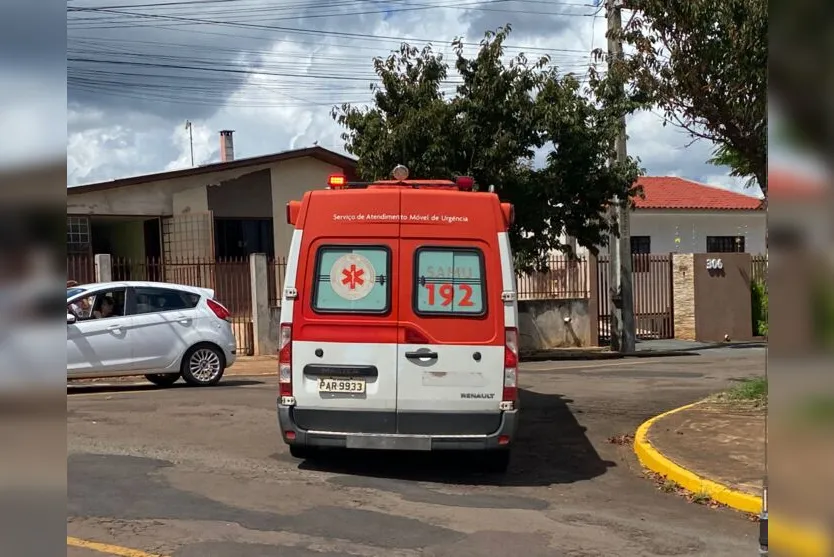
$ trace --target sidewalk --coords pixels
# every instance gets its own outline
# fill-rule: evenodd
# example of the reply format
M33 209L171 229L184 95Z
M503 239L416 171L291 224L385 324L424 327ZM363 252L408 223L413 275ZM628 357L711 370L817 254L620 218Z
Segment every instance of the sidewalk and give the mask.
M690 493L704 496L735 509L756 515L762 511L762 489L765 472L765 409L748 402L720 400L712 398L659 415L642 424L635 434L634 450L643 466ZM799 516L824 517L829 505L828 490L818 484L803 486L803 474L809 474L815 468L828 466L831 455L821 455L819 449L809 455L809 443L797 443L793 450L775 452L784 456L784 467L771 462L771 476L779 468L780 483L791 487L779 491L780 506L776 520L768 523L770 547L779 555L806 557L825 557L831 554L832 542L831 533L807 520L794 520ZM813 477L821 477L817 469ZM812 448L818 449L818 444L810 444Z
M648 429L647 440L656 450L675 463L699 476L726 486L736 491L756 497L761 497L765 472L765 413L762 409L717 403L705 402L665 416L657 421ZM758 507L747 512L759 512Z

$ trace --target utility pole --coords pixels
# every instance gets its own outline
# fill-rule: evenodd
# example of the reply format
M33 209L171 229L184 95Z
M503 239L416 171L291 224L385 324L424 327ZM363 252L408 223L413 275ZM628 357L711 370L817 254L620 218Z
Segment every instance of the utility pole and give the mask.
M632 282L632 259L630 235L630 217L627 201L616 196L612 199L610 216L617 222L619 229L619 237L612 233L609 237L609 271L610 343L612 351L623 353L633 353L636 349L634 308ZM620 0L606 0L608 59L609 74L616 63L623 58L622 41L619 36L622 26ZM612 165L625 161L627 156L626 135L626 119L624 114L620 117L619 129L614 146L614 154L610 161Z
M185 124L185 128L189 131L190 151L192 168L194 165L194 157L193 142L193 138L192 123L187 120Z

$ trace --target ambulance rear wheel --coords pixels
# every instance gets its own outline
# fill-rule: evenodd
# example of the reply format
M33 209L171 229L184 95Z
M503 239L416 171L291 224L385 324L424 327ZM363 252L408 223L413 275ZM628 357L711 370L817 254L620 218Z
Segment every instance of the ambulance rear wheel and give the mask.
M509 467L510 459L510 450L498 450L486 453L483 463L485 470L489 473L502 474L506 473Z

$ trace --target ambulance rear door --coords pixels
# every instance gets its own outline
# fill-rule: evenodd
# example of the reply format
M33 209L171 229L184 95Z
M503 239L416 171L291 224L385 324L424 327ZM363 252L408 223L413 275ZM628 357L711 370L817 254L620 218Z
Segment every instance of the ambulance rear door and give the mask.
M419 191L403 191L403 212L412 220L402 222L401 230L399 276L399 322L402 329L398 350L397 413L397 432L402 434L451 435L481 435L496 432L501 422L500 406L504 384L504 333L500 258L492 213L484 203L461 203L461 194L441 192L431 196Z

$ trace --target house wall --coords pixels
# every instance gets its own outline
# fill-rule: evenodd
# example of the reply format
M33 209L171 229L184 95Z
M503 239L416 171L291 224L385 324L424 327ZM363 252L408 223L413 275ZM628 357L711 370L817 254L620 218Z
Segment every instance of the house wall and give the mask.
M674 253L702 253L706 251L706 236L733 236L740 235L745 237L746 252L754 255L766 253L766 240L767 214L763 211L669 211L639 210L631 213L630 230L631 236L643 236L647 235L651 237L651 252L659 254ZM608 254L608 247L600 249L602 254ZM680 238L680 244L675 243L676 236Z
M173 192L172 194L171 207L165 215L173 214L174 215L205 212L209 210L207 190L205 185L195 187Z
M147 216L157 217L190 212L204 211L208 209L208 201L207 186L213 186L264 170L268 170L271 165L261 165L199 175L149 182L105 190L73 193L73 188L67 189L67 214L106 215Z
M207 189L207 208L213 212L213 217L228 218L273 218L272 202L271 169L267 168L218 184L209 185Z
M279 162L271 175L272 197L272 212L274 220L274 245L276 258L284 257L288 255L293 229L286 221L286 204L292 200L301 200L306 191L327 188L328 175L344 173L341 168L327 164L310 157Z

